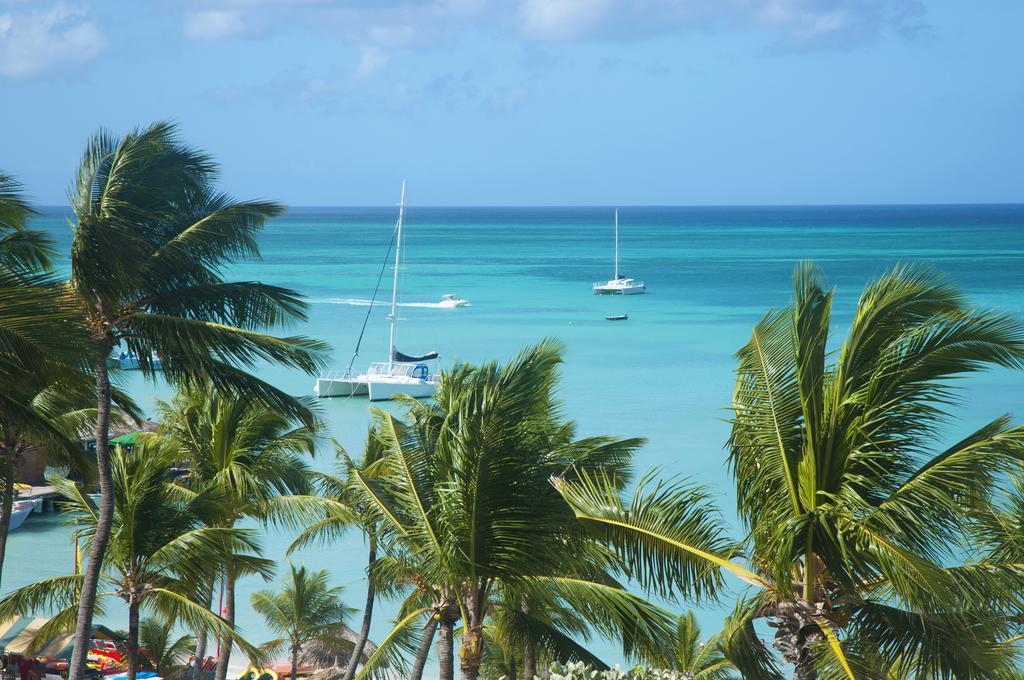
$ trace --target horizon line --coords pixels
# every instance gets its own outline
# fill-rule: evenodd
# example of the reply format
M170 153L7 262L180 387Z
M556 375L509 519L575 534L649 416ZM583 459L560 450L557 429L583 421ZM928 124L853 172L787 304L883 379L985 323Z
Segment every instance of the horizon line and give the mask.
M406 204L406 208L469 209L596 209L701 208L733 209L748 208L831 208L916 207L1024 207L1024 200L1018 201L974 202L905 202L861 203L761 203L739 204L678 204L662 203L638 204ZM364 209L386 209L395 208L399 204L294 204L282 203L286 209L323 209L327 208ZM36 204L36 209L70 209L69 204Z

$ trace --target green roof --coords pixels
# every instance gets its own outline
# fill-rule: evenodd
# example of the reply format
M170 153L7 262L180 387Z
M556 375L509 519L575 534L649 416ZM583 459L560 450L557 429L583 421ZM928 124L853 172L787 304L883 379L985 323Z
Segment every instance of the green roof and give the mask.
M133 445L136 443L138 435L143 434L143 431L134 432L128 433L109 439L109 445Z

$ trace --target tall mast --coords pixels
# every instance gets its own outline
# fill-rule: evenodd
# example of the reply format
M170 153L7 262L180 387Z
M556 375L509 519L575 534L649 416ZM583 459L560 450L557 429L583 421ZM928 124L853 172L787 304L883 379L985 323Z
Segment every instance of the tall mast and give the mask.
M615 213L615 253L614 276L614 280L619 280L619 246L618 223L618 212L616 208Z
M401 194L399 213L397 226L396 249L391 307L391 311L389 316L390 328L388 359L389 371L393 366L395 347L396 328L398 319L396 311L397 307L397 291L399 271L402 240L402 231L404 215L406 183L403 179Z

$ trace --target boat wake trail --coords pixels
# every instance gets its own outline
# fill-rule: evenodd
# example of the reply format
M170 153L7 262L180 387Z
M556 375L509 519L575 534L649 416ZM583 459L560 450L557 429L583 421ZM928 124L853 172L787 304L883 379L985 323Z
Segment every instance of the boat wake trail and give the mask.
M315 304L331 304L355 306L365 307L366 306L388 306L391 304L386 301L374 301L366 299L344 298L327 298L323 299L312 299L308 301ZM440 309L446 307L442 303L432 302L410 302L406 303L397 303L397 307L434 308Z

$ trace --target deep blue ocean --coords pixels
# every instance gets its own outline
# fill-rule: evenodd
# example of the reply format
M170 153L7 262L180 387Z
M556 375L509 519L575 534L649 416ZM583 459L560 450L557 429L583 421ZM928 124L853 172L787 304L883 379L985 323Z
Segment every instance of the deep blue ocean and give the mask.
M863 285L896 263L916 263L940 268L980 306L995 307L1024 317L1024 206L619 207L622 272L647 283L647 294L623 298L593 296L590 284L612 277L613 207L513 208L408 208L398 347L408 354L439 350L443 362L505 360L523 347L547 337L559 338L567 347L559 392L565 415L577 422L579 435L605 434L647 437L635 468L663 467L665 475L688 475L706 484L718 495L726 517L733 516L734 497L725 463L726 418L733 384L734 352L748 340L752 326L770 308L787 304L791 294L790 272L800 259L819 262L837 293L834 308L834 343L838 345ZM322 339L334 347L333 365L347 365L391 236L396 208L296 208L269 224L260 239L263 260L232 266L233 277L295 288L310 300L309 321L288 330ZM58 517L35 515L11 537L3 584L4 591L45 576L70 573L73 557L69 531ZM944 444L1007 411L1024 420L1024 375L1000 369L964 382L963 404ZM337 544L293 556L313 568L329 568L353 607L362 607L365 547L358 533ZM354 453L362 446L370 414L366 400L336 399L320 401L331 435ZM374 306L356 367L387 358L386 308ZM249 595L265 585L253 578L239 585L239 603L244 632L255 643L272 637L248 606ZM314 377L267 366L260 371L279 386L297 394L311 394ZM64 209L46 209L35 225L52 232L64 256L71 238ZM166 386L133 379L127 386L143 404L171 395ZM273 529L264 538L265 556L282 559L293 534ZM710 634L734 599L726 595L723 608L707 607L699 613ZM472 307L443 310L432 305L446 292L470 299ZM379 606L372 637L385 636L395 605ZM333 452L326 446L314 463L325 470L334 467ZM622 655L605 642L593 645L611 663ZM109 623L124 628L123 617L112 608ZM628 322L608 322L605 315L628 313Z

